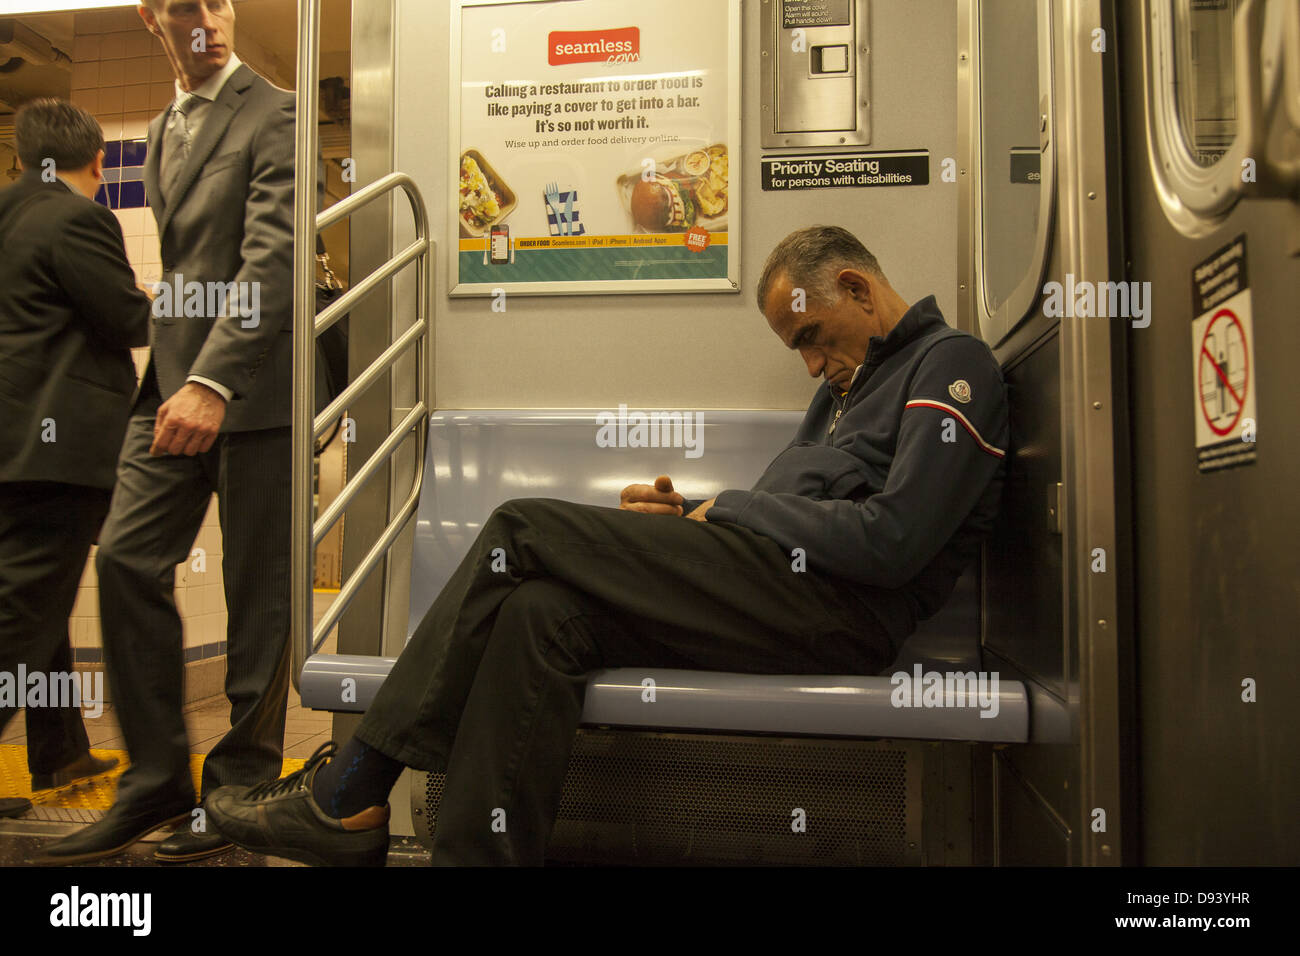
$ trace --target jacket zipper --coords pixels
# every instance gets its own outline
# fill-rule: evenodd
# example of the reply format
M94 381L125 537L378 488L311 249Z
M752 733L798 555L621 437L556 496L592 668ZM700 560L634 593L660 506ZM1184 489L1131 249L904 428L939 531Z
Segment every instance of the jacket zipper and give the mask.
M837 411L829 427L827 435L828 439L832 436L839 420L846 408L853 389L859 384L859 379L864 380L867 376L860 372L851 380L849 389L844 393L842 401L836 401L833 388L831 392L833 402L837 404ZM870 348L862 368L866 369L866 362L870 357Z

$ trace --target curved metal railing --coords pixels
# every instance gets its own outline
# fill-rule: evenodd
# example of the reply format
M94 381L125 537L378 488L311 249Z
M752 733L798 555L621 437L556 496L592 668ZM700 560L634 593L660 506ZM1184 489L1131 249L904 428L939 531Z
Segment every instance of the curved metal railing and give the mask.
M317 193L319 0L299 0L294 239L294 363L292 475L291 612L292 678L296 689L307 658L319 648L369 576L416 513L423 476L429 413L429 344L431 340L431 263L427 211L420 192L408 175L392 172L317 215L313 201ZM337 499L313 522L313 446L358 396L381 378L408 349L415 354L417 400L373 454L349 477ZM415 321L318 415L314 415L316 338L355 308L357 304L411 263L416 263ZM416 439L416 467L411 489L361 563L342 581L340 593L313 629L312 612L314 550L356 495L384 466L413 431ZM316 315L314 284L317 233L399 188L407 194L414 221L416 239Z

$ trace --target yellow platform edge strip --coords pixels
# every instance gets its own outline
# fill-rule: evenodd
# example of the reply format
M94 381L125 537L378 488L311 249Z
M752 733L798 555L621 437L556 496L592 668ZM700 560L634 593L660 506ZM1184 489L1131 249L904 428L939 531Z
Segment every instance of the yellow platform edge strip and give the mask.
M22 745L0 745L0 797L20 797L30 799L34 805L46 807L106 810L110 808L116 793L117 781L129 764L127 753L121 750L90 749L93 755L100 758L116 758L119 765L110 771L90 779L72 783L60 788L33 793L27 765L27 747ZM195 793L199 792L201 771L206 754L190 754L190 767ZM296 758L283 760L282 775L301 769L306 760Z

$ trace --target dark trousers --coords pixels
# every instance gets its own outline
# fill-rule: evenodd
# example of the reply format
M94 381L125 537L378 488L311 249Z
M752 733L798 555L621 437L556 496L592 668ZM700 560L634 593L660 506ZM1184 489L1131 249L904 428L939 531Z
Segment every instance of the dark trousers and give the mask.
M55 482L0 482L0 672L16 675L19 663L29 672L73 672L67 625L92 542L108 508L109 490ZM79 708L47 706L27 708L28 767L31 773L55 773L88 751L89 743ZM19 708L0 705L0 732Z
M204 794L222 785L249 785L280 776L289 674L289 614L290 428L220 434L210 451L194 456L149 456L159 397L148 374L125 437L110 511L101 534L96 562L107 673L132 764L119 782L118 802L135 803L192 795L187 736L182 713L184 666L182 623L174 599L175 566L196 560L190 553L213 492L217 494L223 542L220 563L228 617L225 691L231 706L231 729L205 758L201 786ZM218 562L208 554L205 573L215 581Z
M447 773L433 841L435 864L541 864L556 815L574 734L580 720L588 671L605 668L644 666L763 673L874 674L891 661L897 648L869 612L872 590L812 572L795 571L793 558L774 542L737 525L705 523L543 499L509 501L494 511L470 551L417 628L356 732L358 739L411 767Z

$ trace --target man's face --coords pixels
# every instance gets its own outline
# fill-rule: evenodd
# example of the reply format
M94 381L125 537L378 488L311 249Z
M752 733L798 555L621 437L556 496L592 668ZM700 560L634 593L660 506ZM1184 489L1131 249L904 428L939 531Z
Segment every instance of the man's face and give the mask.
M175 72L191 81L191 88L221 70L229 60L232 50L235 16L230 0L161 0L157 10L142 5L140 12L147 29L162 41Z
M875 281L869 276L851 269L842 269L836 276L837 299L829 303L818 302L811 295L801 296L785 274L779 275L770 283L765 302L764 314L770 326L786 346L800 353L812 378L822 377L842 390L847 390L856 369L865 360L871 336L883 334L878 307ZM794 310L801 300L804 311Z

